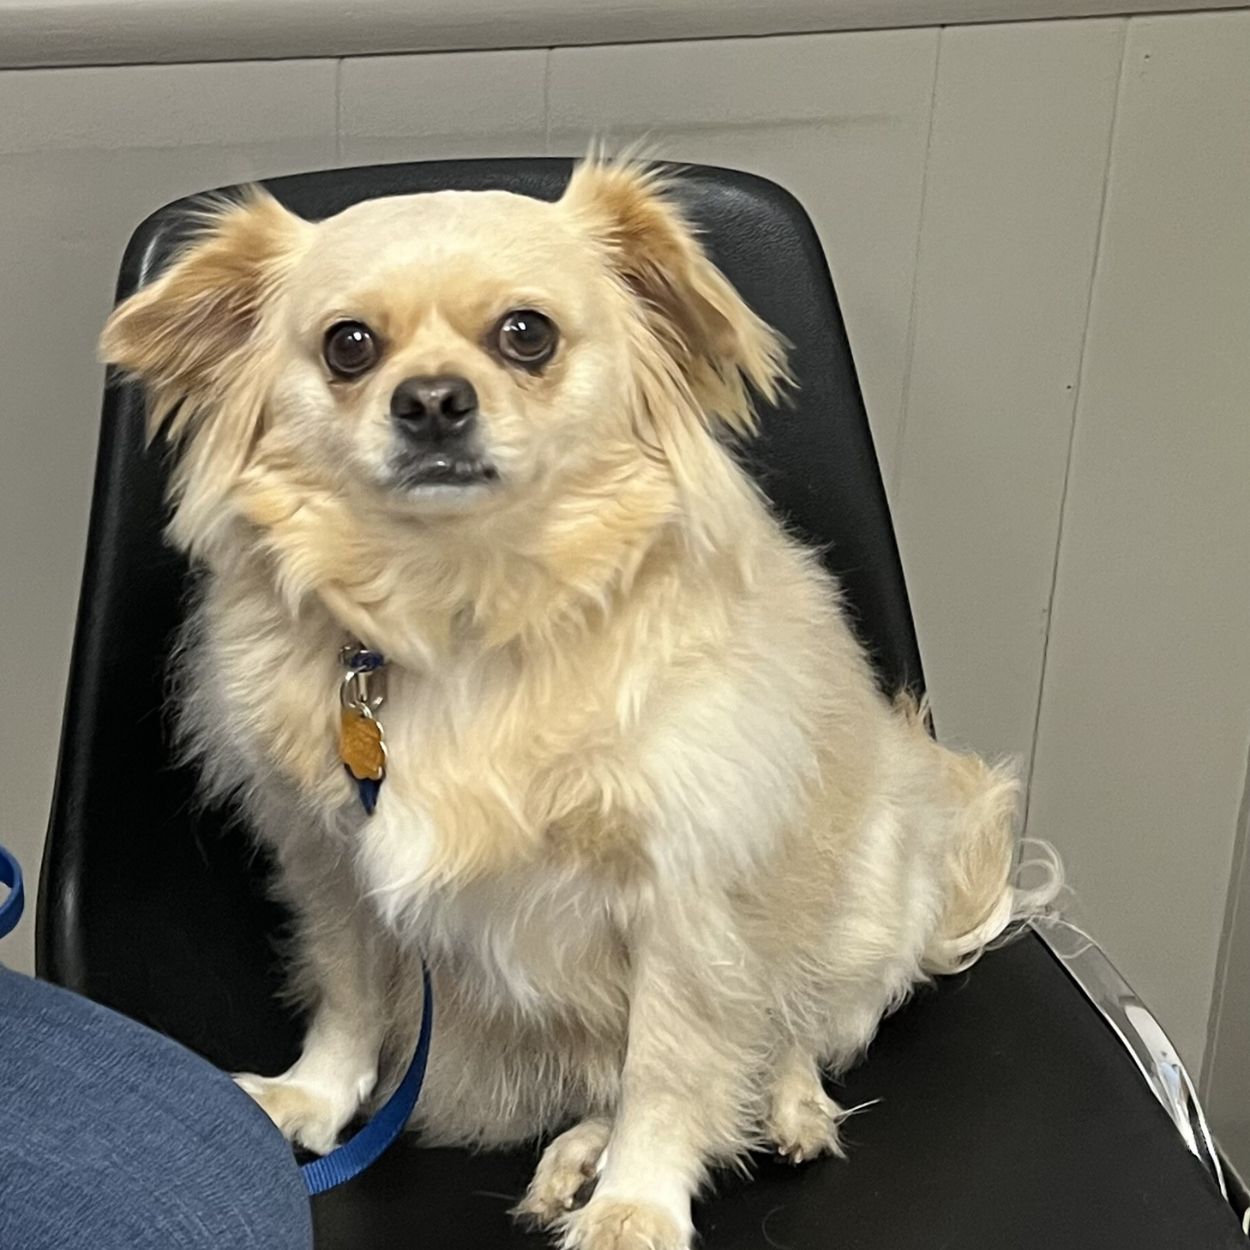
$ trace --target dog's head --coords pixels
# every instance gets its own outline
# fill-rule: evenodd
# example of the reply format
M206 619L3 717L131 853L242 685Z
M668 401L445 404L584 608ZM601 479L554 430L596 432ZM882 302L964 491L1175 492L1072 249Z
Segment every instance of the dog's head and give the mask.
M208 211L195 239L160 277L116 308L102 336L103 357L143 381L148 390L151 435L163 427L178 447L175 536L188 548L206 544L230 510L231 496L257 462L286 480L288 489L339 493L392 513L440 521L500 511L520 501L554 497L601 466L619 476L641 457L678 469L693 441L714 439L718 424L743 433L751 424L750 388L771 396L784 369L781 346L704 254L661 175L633 166L591 162L578 167L563 198L553 204L502 192L443 192L366 201L318 224L299 219L262 191Z

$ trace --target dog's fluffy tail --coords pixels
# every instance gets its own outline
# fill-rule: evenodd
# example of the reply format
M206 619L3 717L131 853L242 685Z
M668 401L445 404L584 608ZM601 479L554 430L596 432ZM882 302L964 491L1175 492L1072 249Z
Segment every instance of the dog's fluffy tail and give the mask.
M1019 860L1015 828L1020 788L1014 769L1005 764L991 765L974 755L953 752L929 740L929 745L941 758L945 807L950 814L944 869L944 900L934 935L923 953L922 968L929 974L950 974L969 968L995 941L1050 912L1063 887L1062 868L1057 854L1048 844L1029 840L1037 855L1026 863ZM1027 888L1021 881L1025 875L1031 879Z

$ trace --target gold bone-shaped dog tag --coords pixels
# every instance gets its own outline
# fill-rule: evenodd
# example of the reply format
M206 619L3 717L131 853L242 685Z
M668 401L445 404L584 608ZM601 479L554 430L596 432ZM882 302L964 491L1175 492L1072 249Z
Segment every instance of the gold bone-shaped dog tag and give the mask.
M339 751L340 758L356 780L381 780L384 774L385 757L382 741L381 727L376 721L345 708L341 713Z

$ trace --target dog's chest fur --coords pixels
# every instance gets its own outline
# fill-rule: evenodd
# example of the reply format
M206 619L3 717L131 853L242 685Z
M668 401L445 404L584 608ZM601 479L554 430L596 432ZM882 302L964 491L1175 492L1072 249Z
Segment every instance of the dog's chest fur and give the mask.
M675 561L658 564L606 613L595 611L543 645L486 645L466 634L434 656L404 656L399 641L389 646L388 696L380 714L390 754L377 812L366 818L337 756L342 626L314 604L293 616L258 561L210 578L196 616L186 674L184 720L194 752L204 759L210 787L228 790L243 776L258 835L277 845L279 861L324 859L327 874L352 864L360 899L390 929L438 960L458 965L484 992L513 1004L616 1012L623 997L630 928L657 886L669 897L686 897L693 883L731 883L754 874L809 801L814 773L812 693L819 677L786 658L802 653L808 613L730 609L689 570ZM402 639L397 607L375 633Z
M519 1012L532 1017L570 1013L586 1024L594 1017L611 1018L623 1011L627 973L626 938L633 910L630 899L592 866L542 851L506 872L491 872L467 881L443 882L427 873L428 856L438 837L426 816L393 797L360 830L355 864L362 884L386 925L404 937L481 1002L488 1015Z
M608 799L612 775L623 771L623 747L589 691L555 700L518 720L517 703L531 706L536 697L511 657L500 655L456 664L443 676L394 673L384 716L392 765L376 813L358 824L355 862L362 886L384 923L431 957L474 981L478 996L536 1013L573 1005L584 1017L588 987L613 1011L625 988L624 936L644 873L638 855L637 812Z
M627 741L628 703L604 698L605 684L589 678L586 657L557 656L544 669L525 663L510 649L453 652L436 673L390 664L386 702L380 712L389 752L387 775L375 815L366 817L337 757L339 630L317 619L276 631L260 607L243 614L235 593L209 588L188 659L186 730L210 777L226 784L244 775L258 836L278 845L279 861L322 856L330 873L351 864L360 898L389 930L470 979L484 999L536 1012L575 1006L579 1015L618 1012L624 994L626 929L646 879L639 828L648 797L638 791L637 744ZM249 616L254 628L246 640L232 635Z

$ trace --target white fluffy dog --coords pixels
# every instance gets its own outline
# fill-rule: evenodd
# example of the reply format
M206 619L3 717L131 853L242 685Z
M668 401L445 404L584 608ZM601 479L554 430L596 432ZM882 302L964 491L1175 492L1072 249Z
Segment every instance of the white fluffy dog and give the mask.
M556 204L499 192L426 194L368 201L313 225L261 193L207 211L202 231L163 275L118 307L103 334L103 354L147 385L152 425L176 445L170 536L204 572L184 651L180 700L185 741L214 795L236 797L278 864L282 894L298 916L299 973L314 1010L301 1059L283 1076L239 1078L289 1137L322 1152L408 1055L421 1009L420 960L429 961L438 1011L430 1074L414 1125L429 1142L493 1146L565 1130L548 1148L520 1210L581 1250L683 1250L692 1243L691 1200L709 1168L765 1143L798 1161L838 1150L839 1108L822 1089L822 1072L845 1069L919 979L966 966L1022 909L1011 879L1015 785L1009 774L932 742L914 708L885 700L817 558L789 538L726 445L751 431L750 388L772 398L786 374L782 346L702 252L662 177L631 164L583 163ZM385 657L386 703L339 702L345 642ZM381 775L377 725L385 730L385 778L370 816L351 775ZM575 1206L587 1176L598 1176L592 1197Z

